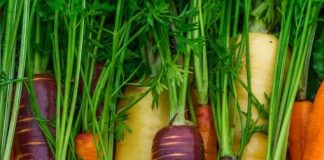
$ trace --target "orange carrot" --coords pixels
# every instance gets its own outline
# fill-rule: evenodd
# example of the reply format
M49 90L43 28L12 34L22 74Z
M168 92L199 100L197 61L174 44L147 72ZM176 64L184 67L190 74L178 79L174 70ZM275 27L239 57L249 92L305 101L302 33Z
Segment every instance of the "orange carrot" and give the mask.
M208 105L200 105L197 109L196 107L197 119L197 126L200 133L203 139L204 146L205 152L205 160L215 160L217 157L217 144L216 135L212 119L211 107Z
M94 138L94 135L91 133L81 133L83 134L79 134L75 139L75 143L76 153L82 160L97 160L98 158L97 152L96 145L95 141L98 141L98 137L97 134Z
M303 156L303 153L305 145L305 137L307 124L312 105L313 104L309 101L305 100L306 101L296 101L294 104L292 112L290 125L289 138L289 151L290 159L293 160L302 160Z
M309 116L309 119L307 124L306 133L305 149L304 151L303 160L307 160L324 159L324 83L323 81L318 91L314 101L312 110Z

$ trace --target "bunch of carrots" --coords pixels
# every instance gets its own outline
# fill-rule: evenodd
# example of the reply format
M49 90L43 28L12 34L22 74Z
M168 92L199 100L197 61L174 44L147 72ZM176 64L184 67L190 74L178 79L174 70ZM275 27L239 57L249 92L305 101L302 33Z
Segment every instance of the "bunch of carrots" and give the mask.
M121 0L115 1L91 0L2 0L0 7L0 160L7 160L155 160L275 160L279 159L302 160L324 159L324 127L323 123L324 111L324 0L197 0L182 1L158 0Z

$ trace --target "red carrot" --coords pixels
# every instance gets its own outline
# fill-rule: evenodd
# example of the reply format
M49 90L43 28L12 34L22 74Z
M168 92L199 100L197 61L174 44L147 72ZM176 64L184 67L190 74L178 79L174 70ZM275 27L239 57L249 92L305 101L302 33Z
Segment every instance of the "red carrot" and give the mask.
M197 118L197 124L198 130L200 133L203 139L204 146L205 152L205 159L208 160L215 160L217 156L217 144L216 135L212 119L212 115L210 106L208 105L202 105L198 107L196 112Z
M191 95L192 95L193 104L195 109L196 115L197 127L203 139L204 145L205 155L205 159L208 160L212 160L216 159L217 155L217 142L215 130L213 122L212 114L210 105L203 105L198 103L195 89L192 89Z
M31 111L30 98L25 86L22 91L18 118L17 121L17 125L15 135L14 146L15 158L19 160L31 159L44 160L51 160L53 159L51 151L49 148L44 136L35 119ZM55 115L56 88L56 84L55 80L52 76L43 74L39 74L34 76L34 80L35 93L40 109L43 116L46 120L51 120Z
M307 124L306 133L306 138L305 149L304 153L303 160L307 160L324 159L324 107L324 83L323 81L318 91L314 101L312 110L309 116L309 119Z
M312 103L309 101L298 101L294 104L291 118L289 136L289 151L290 159L293 160L302 160L303 158L303 153L305 145L305 140L306 128L310 112L312 107Z

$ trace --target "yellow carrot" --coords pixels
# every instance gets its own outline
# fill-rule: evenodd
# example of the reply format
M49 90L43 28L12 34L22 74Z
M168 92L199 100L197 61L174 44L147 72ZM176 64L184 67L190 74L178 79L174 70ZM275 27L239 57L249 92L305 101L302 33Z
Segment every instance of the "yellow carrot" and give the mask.
M131 133L126 132L122 141L117 143L116 148L116 160L151 160L151 149L153 142L154 137L158 130L168 125L169 119L169 103L167 94L164 92L160 95L158 108L153 108L152 105L153 98L151 92L142 99L131 108L128 112L128 117L125 123L131 130ZM125 99L119 101L119 109L129 104L141 96L144 93L150 88L144 87L127 86L124 92Z
M269 34L259 33L249 33L249 40L250 60L251 86L252 92L259 102L265 106L267 103L267 99L265 95L270 95L272 85L274 68L275 62L276 52L278 44L278 39L274 36ZM261 133L254 133L251 138L249 142L247 143L243 152L242 160L258 160L265 159L266 155L267 136ZM240 107L243 112L248 112L248 93L246 89L237 81L236 85L238 100ZM234 151L238 150L240 145L240 141L242 137L241 131L240 118L237 116L236 121L233 149L234 147ZM258 111L256 107L252 106L251 111L252 120L256 122L257 125L266 125L268 121L261 117ZM246 57L243 52L242 61L242 66L239 72L238 77L240 79L247 85L247 77L246 79L247 71L245 66L246 64ZM243 117L244 122L246 117Z

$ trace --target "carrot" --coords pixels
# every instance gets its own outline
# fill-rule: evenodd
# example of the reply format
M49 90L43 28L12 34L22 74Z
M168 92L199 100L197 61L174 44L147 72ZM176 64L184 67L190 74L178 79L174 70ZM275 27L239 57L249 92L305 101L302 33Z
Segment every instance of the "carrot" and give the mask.
M81 159L86 160L94 160L98 159L97 152L97 150L93 134L91 133L79 133L75 138L75 147L76 153ZM92 96L99 79L101 72L104 66L104 64L102 63L96 63L94 66L92 84L91 82L90 91L90 95ZM103 104L101 103L100 102L97 110L96 113L97 116L100 116L103 108ZM84 85L83 81L80 80L79 87L78 89L79 93L83 93L82 92ZM98 135L96 135L97 140L98 142Z
M298 101L294 103L294 104L292 112L290 125L289 138L289 155L291 160L302 160L303 158L303 154L305 143L306 126L308 121L309 114L311 110L312 104L310 101Z
M251 87L251 91L261 104L267 104L267 99L265 95L270 95L272 84L273 77L268 75L273 75L278 39L274 36L269 34L259 33L249 33L250 62L251 84L253 84ZM244 157L252 160L254 153L247 150L249 148L255 148L255 153L258 153L260 159L265 159L266 155L267 135L261 136L252 136L253 139L248 142L245 147L246 148L243 152ZM248 112L248 93L246 89L237 81L236 85L238 100L240 107L243 112ZM240 121L240 118L236 118L236 124L234 140L234 150L238 150L239 145L242 137ZM266 125L268 120L263 117L261 117L259 112L256 107L252 107L251 112L252 120L256 121L256 125ZM239 73L239 78L245 83L247 83L247 79L246 77L247 71L245 67L242 67ZM242 66L246 65L246 59L243 55ZM261 144L265 146L260 147ZM257 144L258 146L252 146ZM245 118L243 115L244 120L245 122ZM258 143L255 141L260 141Z
M30 97L25 87L24 87L22 91L21 99L18 117L17 121L17 125L15 134L14 147L15 158L19 160L30 159L36 159L49 160L53 159L51 150L50 150L43 134L31 112ZM45 119L50 120L54 118L55 114L56 87L56 83L54 78L52 76L44 74L39 74L34 76L34 80L35 94L42 114Z
M208 160L214 160L217 156L217 140L214 126L213 121L211 107L210 105L202 105L197 102L196 90L193 87L191 90L192 100L195 110L196 114L197 128L203 139L205 152L205 159Z
M265 153L267 145L267 137L265 134L259 133L254 133L250 139L249 143L245 146L243 154L241 158L241 159L252 160L264 160L265 158Z
M205 159L208 160L214 160L217 156L217 142L215 130L213 122L213 119L211 111L211 107L209 104L209 96L208 92L209 88L208 62L207 55L207 45L206 44L199 46L200 50L195 54L193 54L193 61L195 81L195 86L192 90L193 98L193 102L196 113L197 128L202 137L204 143ZM192 32L194 38L205 37L205 30L208 30L207 23L202 17L209 14L207 10L203 6L207 4L202 0L195 0L190 3L192 8L196 9L199 13L192 19L193 23L199 24L199 27Z
M198 130L202 137L204 145L205 153L205 159L208 160L214 160L217 156L217 144L216 135L212 119L212 115L210 106L208 105L202 105L198 107L196 112L197 118L197 126Z
M97 160L98 158L96 146L96 143L94 142L98 141L98 137L97 135L95 136L91 133L81 133L83 134L79 134L75 139L75 146L76 154L83 160Z
M153 27L154 38L158 43L161 39L165 42L157 45L157 50L163 62L161 68L165 68L165 74L161 75L161 79L165 80L165 86L169 94L170 110L169 116L170 126L165 127L158 131L154 138L151 155L153 160L174 160L178 159L193 160L204 160L205 158L202 138L196 127L190 126L188 124L185 116L186 104L186 99L188 90L190 58L193 52L201 46L195 46L198 48L192 49L191 46L195 43L184 43L188 50L178 50L180 46L178 46L184 37L180 38L174 36L176 42L175 44L176 52L172 51L174 44L170 44L170 40L168 35L170 30L178 32L182 29L176 25L170 27L167 25L160 25L160 21L156 20L157 25ZM170 1L171 12L175 15L187 10L182 6L178 6L172 1ZM196 31L186 30L188 39L197 39L194 37L190 37L190 35L194 35ZM205 84L203 88L205 94L208 92L208 85ZM208 81L208 77L205 71L203 79ZM208 96L203 96L200 94L196 96L203 97L207 102ZM173 56L174 53L181 53L181 52L185 53L178 56ZM173 22L177 25L177 20ZM195 7L194 3L191 7ZM200 55L196 51L197 55Z
M124 123L130 128L131 132L124 133L124 137L122 141L118 142L116 145L116 160L151 160L151 148L153 141L154 135L163 127L168 125L169 111L169 104L168 97L166 92L162 92L159 98L159 103L158 108L152 107L153 96L150 91L148 94L144 96L141 100L128 110L128 117ZM121 99L118 104L118 108L121 109L131 103L138 98L149 89L145 87L127 86L124 91L125 99Z
M179 159L184 160L204 160L204 151L202 138L196 128L182 125L175 126L169 126L164 128L157 133L155 137L153 142L152 153L152 160L175 160Z
M324 107L323 109L324 103L324 82L322 82L314 100L313 107L309 116L309 119L307 124L306 133L305 149L304 151L303 160L307 160L322 159L324 158L324 136L323 138L324 130Z

